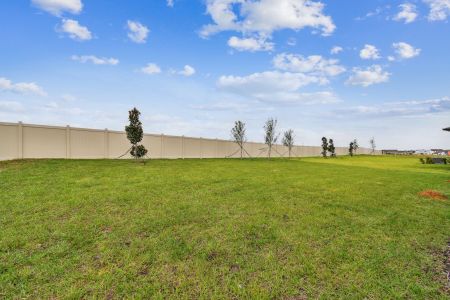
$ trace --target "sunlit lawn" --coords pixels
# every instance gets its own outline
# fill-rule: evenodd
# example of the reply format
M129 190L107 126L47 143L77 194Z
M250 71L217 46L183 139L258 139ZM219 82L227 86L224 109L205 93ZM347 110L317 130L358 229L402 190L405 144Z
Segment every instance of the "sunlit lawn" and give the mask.
M450 296L445 289L444 252L450 239L450 200L434 200L417 196L422 191L430 188L450 197L450 165L437 166L421 165L417 158L360 156L325 160L321 158L259 160L158 160L146 162L93 160L89 161L46 160L0 163L0 298L74 298L221 299L240 298L285 299L330 298L353 299L378 299L395 298L442 299Z

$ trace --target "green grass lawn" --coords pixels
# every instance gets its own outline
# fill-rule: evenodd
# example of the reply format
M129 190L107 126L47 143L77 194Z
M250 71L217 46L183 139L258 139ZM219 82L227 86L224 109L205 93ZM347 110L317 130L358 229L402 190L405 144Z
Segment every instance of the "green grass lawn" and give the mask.
M66 298L227 299L306 299L310 298L373 299L406 298L413 299L446 299L450 298L444 267L444 252L450 240L450 201L421 198L417 193L430 188L450 197L450 165L440 166L421 165L417 158L361 157L331 159L311 158L287 160L154 160L144 165L133 161L78 161L50 160L0 162L0 298Z

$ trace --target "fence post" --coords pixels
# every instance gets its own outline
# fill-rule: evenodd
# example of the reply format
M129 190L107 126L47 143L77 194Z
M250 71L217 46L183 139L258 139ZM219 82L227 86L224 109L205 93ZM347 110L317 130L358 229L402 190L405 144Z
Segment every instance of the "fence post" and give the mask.
M109 133L107 128L105 128L104 133L104 158L109 159Z
M183 134L181 138L182 146L182 151L181 155L182 157L180 158L185 159L185 137Z
M164 152L163 154L164 150L164 144L163 146L164 142L164 134L161 134L161 149L160 147L161 158L164 158Z
M70 131L70 127L68 124L66 127L66 159L70 159L71 157L71 142Z
M19 159L23 159L23 124L20 120L18 123L18 157Z
M215 139L216 143L216 147L215 156L217 158L219 158L219 145L218 138Z

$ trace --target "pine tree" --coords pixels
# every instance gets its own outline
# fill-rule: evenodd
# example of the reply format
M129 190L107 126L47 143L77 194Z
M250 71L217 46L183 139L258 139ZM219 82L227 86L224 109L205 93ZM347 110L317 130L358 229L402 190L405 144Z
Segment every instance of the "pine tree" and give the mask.
M357 149L358 151L359 145L357 139L354 139L353 144L353 148L355 156L357 153Z
M328 145L328 141L326 137L323 137L322 140L322 153L321 153L324 158L327 158Z
M329 141L328 150L331 154L331 157L336 157L335 148L333 139L331 139Z
M129 120L130 124L125 127L126 134L128 139L132 145L130 151L131 155L136 159L144 157L148 152L146 148L141 144L140 144L143 138L143 131L142 124L139 118L141 113L134 107L129 113Z

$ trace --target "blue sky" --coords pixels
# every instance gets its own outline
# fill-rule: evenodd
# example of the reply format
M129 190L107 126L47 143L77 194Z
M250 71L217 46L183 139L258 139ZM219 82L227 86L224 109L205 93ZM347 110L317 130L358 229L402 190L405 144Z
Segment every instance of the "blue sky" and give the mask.
M297 145L318 145L322 136L333 137L337 145L345 146L356 137L364 147L373 136L379 148L450 148L450 135L440 129L450 126L450 25L450 0L383 1L377 0L310 1L306 0L128 0L19 0L0 2L0 121L117 129L122 130L127 120L127 111L134 106L141 109L145 132L229 139L233 122L239 119L247 123L249 140L263 141L262 125L268 117L278 118L280 132L292 128L295 132Z

